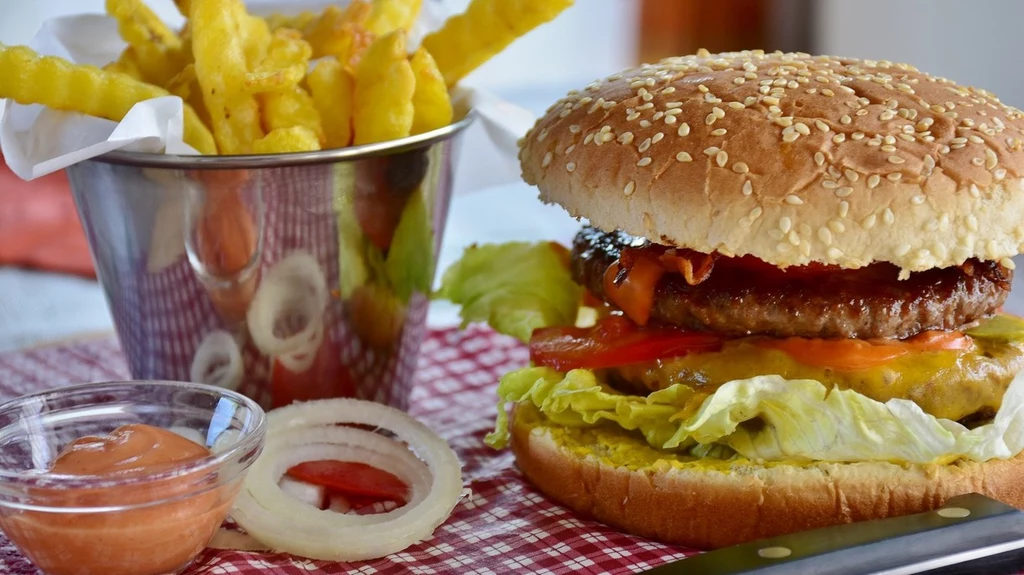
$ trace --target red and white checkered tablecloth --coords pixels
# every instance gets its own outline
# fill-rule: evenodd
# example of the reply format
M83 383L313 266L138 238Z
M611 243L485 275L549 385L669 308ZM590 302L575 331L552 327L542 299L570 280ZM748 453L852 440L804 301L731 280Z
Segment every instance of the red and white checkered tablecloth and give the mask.
M614 573L635 573L685 556L692 552L633 537L578 516L549 501L528 485L515 467L511 453L494 451L482 444L484 435L491 429L496 411L495 385L500 374L525 365L528 356L525 348L515 341L482 328L432 331L423 344L410 412L443 436L464 461L464 478L473 495L463 500L431 539L392 556L374 561L348 564L301 560L287 555L207 550L185 574L189 575L324 574L348 573L371 574ZM0 355L0 400L63 384L126 379L129 374L116 340L111 338L70 345L36 349ZM0 533L0 572L15 575L39 575L36 571Z

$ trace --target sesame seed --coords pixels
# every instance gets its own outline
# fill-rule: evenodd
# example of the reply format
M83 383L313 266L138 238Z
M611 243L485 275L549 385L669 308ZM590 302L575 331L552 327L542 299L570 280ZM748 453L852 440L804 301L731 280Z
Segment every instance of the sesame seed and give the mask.
M916 196L912 197L911 202L915 205L920 205L924 203L926 199L927 198L923 195L914 195Z
M971 184L970 189L969 187L969 192L972 197L976 199L980 198L980 191L976 184Z
M799 133L795 132L790 132L792 133L788 133L783 136L783 141L789 143L794 141L798 139L800 135Z
M886 207L883 212L883 218L882 216L883 222L887 225L891 225L894 221L894 214L890 208Z
M738 78L734 78L733 83L737 85L741 85L745 83L745 78L741 77L736 77Z
M786 196L785 201L787 204L794 205L803 205L803 200L795 195L791 194Z
M573 144L566 148L564 153L566 154L570 154L571 153L575 150L576 146L577 145Z
M625 196L630 196L634 193L636 186L635 181L630 180L625 186L623 191Z
M779 219L778 226L784 235L790 232L792 228L792 223L791 219L787 216L783 216Z
M828 132L830 131L830 127L823 121L819 119L815 121L815 125L820 131L824 132Z
M575 134L579 133L581 131L581 127L578 125L571 125L569 128L570 133Z
M844 218L847 217L849 210L849 202L844 200L840 202L839 209L839 215Z
M698 85L698 90L703 93L707 93L710 91L709 90L705 85L701 84Z
M792 117L786 116L788 117L779 117L774 119L775 123L785 128L792 127L793 123Z
M712 131L711 134L713 136L724 136L727 132L728 131L724 128L720 128Z
M844 169L844 177L851 182L857 182L859 178L859 174L855 171L851 169Z
M717 107L713 107L712 112L715 117L719 119L724 118L725 116L725 111L722 109L716 106Z
M851 134L851 139L855 141L859 141L863 139L866 135L862 132L853 132L855 133Z
M972 143L979 144L983 144L984 140L979 136L973 134L968 137L968 141Z
M895 146L890 144L885 144L887 145L881 146L880 150L883 152L889 153L897 151Z
M1012 259L1007 257L1004 257L999 260L1000 265L1010 270L1015 270L1015 263Z
M761 101L769 105L773 105L777 106L780 102L779 98L771 96L765 96Z
M618 137L618 140L621 144L628 145L633 142L634 138L634 133L626 131Z
M666 125L673 125L677 123L677 118L673 115L667 115L664 120Z
M595 133L589 133L586 137L584 141L584 145L587 145L593 142L595 138Z
M1007 173L1006 169L1001 168L994 171L993 174L996 180L1002 180L1006 177Z
M676 156L676 160L680 162L691 162L692 158L690 154L686 152L679 152Z
M825 158L824 154L819 151L815 153L814 158L815 163L819 166L821 166L824 164Z
M823 95L827 97L834 97L834 92L830 89L826 88L821 90L822 95Z
M894 183L899 182L902 178L902 173L898 172L887 174L886 179Z
M671 108L665 111L665 115L670 116L674 116L684 113L682 112L684 111L679 108Z
M837 248L833 247L829 247L827 251L827 256L834 260L839 259L843 254L843 252Z
M974 214L968 214L966 220L967 227L970 231L974 232L978 232L978 220Z
M559 114L559 118L564 118L571 114L571 110L567 109L563 109Z
M677 131L677 133L680 137L684 137L688 136L690 132L690 128L689 124L684 122L680 126Z
M673 86L669 86L665 88L664 88L661 93L664 94L671 94L675 92L676 88Z
M575 162L569 162L566 164L566 168L567 172L571 173L575 171L576 166Z
M627 116L627 121L631 122L636 120L636 119L640 118L641 114L638 112L633 112Z
M836 181L824 179L821 182L822 187L833 190L838 188L840 186Z
M641 105L636 108L638 110L645 110L652 109L654 108L654 104L649 102Z
M712 125L718 118L712 113L711 113L706 116L705 120L705 124L708 125Z
M716 162L719 167L725 167L727 163L728 159L728 154L724 150L718 152L715 157Z
M664 117L665 113L661 111L657 111L653 116L653 121L657 121Z
M828 172L830 176L834 179L838 180L842 177L842 173L837 167L830 165L828 168Z
M924 167L923 174L926 176L931 175L936 165L934 158L929 155L923 159Z
M652 163L652 159L649 157L643 157L637 162L637 166L640 167L644 167L649 165Z
M729 108L735 109L737 110L746 108L745 107L745 105L741 102L736 101L732 101L728 103Z
M852 118L848 115L844 115L840 118L840 122L845 125L852 123Z
M645 119L639 122L639 125L644 128L648 128L652 125L650 121L649 121Z
M542 160L541 167L545 168L549 166L553 158L553 156L552 152L547 152L544 156Z
M837 144L844 142L846 138L845 134L839 133L841 134L837 134L832 137L832 141Z
M801 122L797 122L793 126L796 131L802 135L809 135L810 131L809 127L805 124Z
M763 209L759 206L754 207L748 215L748 218L752 221L756 219L762 215Z
M737 173L741 174L745 174L749 172L749 168L747 164L743 162L737 162L732 166L732 170Z
M980 167L984 164L984 160L980 157L975 157L971 159L971 163L976 166Z
M875 225L877 219L875 214L869 214L861 223L862 227L866 230L872 229Z
M827 227L822 227L817 230L817 235L820 241L826 245L831 245L833 238L831 231Z
M887 159L889 163L896 164L901 164L905 163L905 159L899 156L898 156L892 155L894 156L889 156Z
M539 142L543 142L545 140L549 133L547 129L542 129L539 133L537 137L537 141Z
M998 159L996 153L990 148L986 148L985 151L986 158L986 162L985 166L987 170L992 170L996 167L998 163Z
M715 146L711 146L702 151L704 152L703 153L708 156L715 156L719 151L721 149Z
M912 247L909 243L904 243L898 246L894 252L896 256L900 257L904 256L909 253Z
M836 196L842 198L848 197L853 192L853 188L848 186L844 186L846 187L841 187L835 190Z
M650 148L651 144L651 138L647 138L638 146L638 150L641 154L645 152Z

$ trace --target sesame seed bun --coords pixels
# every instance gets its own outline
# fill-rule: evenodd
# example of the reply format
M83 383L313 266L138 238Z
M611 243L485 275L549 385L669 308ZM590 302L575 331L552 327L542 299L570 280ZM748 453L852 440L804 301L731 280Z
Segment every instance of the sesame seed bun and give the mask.
M977 492L1024 509L1024 455L981 463L963 461L949 465L898 465L886 462L789 464L761 465L745 460L712 466L671 464L668 459L639 470L616 461L614 455L603 457L579 453L586 438L546 421L537 421L536 415L523 417L519 408L513 413L511 445L522 473L544 494L574 510L634 534L666 542L707 550L830 525L917 513L940 507L953 496ZM636 440L633 450L652 450Z
M564 206L570 213L606 230L619 229L661 243L732 256L750 255L781 267L817 262L855 269L877 261L891 262L907 272L962 264L968 257L999 261L1012 269L1012 258L1024 249L1024 115L988 93L925 74L905 64L793 54L750 52L713 55L704 53L635 68L594 83L556 103L522 141L520 156L524 180L539 187L542 200Z

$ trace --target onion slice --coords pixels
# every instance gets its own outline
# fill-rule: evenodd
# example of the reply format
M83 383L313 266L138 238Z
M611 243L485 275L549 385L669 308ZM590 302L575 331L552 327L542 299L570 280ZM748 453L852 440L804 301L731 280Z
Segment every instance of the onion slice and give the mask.
M463 493L461 466L454 452L446 442L424 425L403 412L380 404L354 399L331 399L291 405L269 412L266 444L261 455L250 469L232 512L233 519L252 536L276 550L315 559L335 561L352 561L379 558L402 550L429 537L452 512ZM409 498L405 505L384 513L367 515L342 514L308 505L282 491L278 484L289 468L303 462L330 459L364 463L394 474L409 486ZM337 424L361 424L392 432L397 440L377 433Z
M295 252L273 265L265 275L254 297L247 315L247 323L254 343L265 355L274 356L290 371L300 373L306 371L313 363L324 336L323 318L329 297L326 279L318 263L309 253ZM290 318L297 318L301 323L301 329L286 337L279 337L276 332L279 326Z
M193 382L213 385L236 392L240 386L244 373L243 361L240 348L232 335L224 330L216 330L206 335L195 353L190 369L190 378Z

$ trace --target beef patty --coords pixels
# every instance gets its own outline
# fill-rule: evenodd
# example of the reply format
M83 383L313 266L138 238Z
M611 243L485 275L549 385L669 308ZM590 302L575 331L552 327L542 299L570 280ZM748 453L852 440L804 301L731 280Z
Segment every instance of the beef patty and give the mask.
M778 269L752 258L718 257L708 277L692 286L678 273L666 273L657 284L651 318L672 325L736 337L760 333L775 337L870 338L906 338L927 330L956 330L995 312L1007 300L1013 272L995 262L968 260L964 265L912 273L908 279L898 280L899 268L887 263L875 263L857 270L824 267ZM622 232L608 232L585 226L575 237L572 254L572 269L575 280L589 289L595 296L604 299L604 275L609 266L616 262L624 249L653 249L657 246Z

